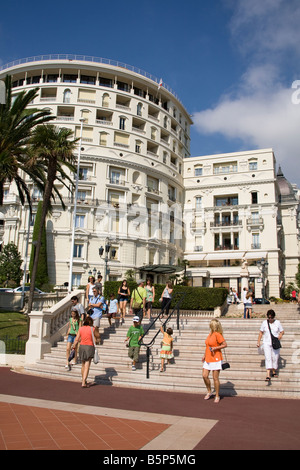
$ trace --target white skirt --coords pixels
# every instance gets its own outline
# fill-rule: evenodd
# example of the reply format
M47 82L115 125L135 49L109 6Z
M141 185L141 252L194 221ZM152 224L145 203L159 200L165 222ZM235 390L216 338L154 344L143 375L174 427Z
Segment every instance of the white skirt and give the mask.
M217 370L221 370L222 368L222 361L214 362L207 363L206 360L203 364L203 368L208 370L210 371Z

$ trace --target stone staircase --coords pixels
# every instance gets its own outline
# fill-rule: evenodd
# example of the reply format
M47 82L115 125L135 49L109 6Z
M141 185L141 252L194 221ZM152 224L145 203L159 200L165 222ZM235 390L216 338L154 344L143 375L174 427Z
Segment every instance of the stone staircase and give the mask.
M222 395L254 396L300 398L300 310L297 305L288 304L277 306L264 305L256 305L254 309L255 315L263 317L244 320L241 316L241 312L235 304L229 308L225 317L220 318L224 331L224 336L228 344L226 355L231 367L220 374L221 390ZM131 370L131 363L124 342L128 328L132 323L132 317L126 317L126 323L120 326L118 322L110 328L107 319L103 318L100 330L101 336L101 343L98 347L101 362L97 365L91 364L89 379L96 383L111 386L133 387L161 391L169 391L204 394L206 390L202 378L202 360L205 340L208 334L210 317L180 317L180 330L176 329L176 319L171 319L167 326L172 326L174 333L174 362L166 367L166 371L160 374L160 345L163 334L159 334L154 345L150 350L150 377L146 379L146 348L142 346L140 354L140 361L135 372ZM274 308L277 318L282 322L285 332L282 342L279 373L279 378L273 379L270 384L265 381L266 373L264 365L264 356L258 355L256 344L260 326L268 308ZM62 341L40 360L36 364L24 366L27 373L80 382L81 364L74 365L69 372L66 368L66 342ZM157 326L149 329L149 336L144 340L148 343L161 324L157 321ZM143 324L145 330L150 327L146 320Z

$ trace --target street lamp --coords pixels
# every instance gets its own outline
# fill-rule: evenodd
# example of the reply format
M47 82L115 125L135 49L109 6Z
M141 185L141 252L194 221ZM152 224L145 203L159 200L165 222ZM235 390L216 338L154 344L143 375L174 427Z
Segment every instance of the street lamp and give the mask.
M99 249L99 256L102 257L105 252L104 262L105 262L104 281L105 283L107 279L108 269L108 267L109 253L112 246L111 245L108 240L107 242L106 240L105 247L101 246ZM116 250L113 248L112 247L111 254L111 258L114 258L116 254Z
M257 261L257 265L261 272L262 286L262 302L264 305L265 301L265 275L266 269L268 265L268 262L262 257L261 259Z
M74 247L75 233L75 229L77 210L78 185L79 181L80 165L81 152L82 138L83 128L84 118L80 118L81 125L80 132L79 144L78 153L77 167L76 180L75 192L74 211L73 215L72 238L71 242L70 263L69 277L68 290L70 294L72 290L72 275L73 267Z

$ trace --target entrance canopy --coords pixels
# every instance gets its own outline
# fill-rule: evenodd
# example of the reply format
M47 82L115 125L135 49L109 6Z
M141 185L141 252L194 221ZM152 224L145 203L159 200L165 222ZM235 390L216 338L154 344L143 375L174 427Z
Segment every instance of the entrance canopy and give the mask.
M148 265L137 268L141 271L155 274L171 274L176 272L180 272L184 270L184 267L179 266L167 265L159 264L161 265Z

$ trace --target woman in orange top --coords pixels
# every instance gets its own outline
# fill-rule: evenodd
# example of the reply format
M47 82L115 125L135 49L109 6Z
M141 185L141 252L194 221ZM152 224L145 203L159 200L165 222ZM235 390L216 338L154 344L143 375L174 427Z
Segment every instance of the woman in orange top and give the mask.
M203 399L207 400L212 396L211 387L211 383L209 377L210 370L213 374L214 385L215 389L215 398L214 402L219 403L220 399L219 392L220 388L219 375L222 368L222 356L221 349L226 348L227 344L223 336L223 330L221 324L217 319L213 319L210 324L210 333L207 338L205 342L206 346L206 350L202 360L203 364L203 379L207 389L207 393Z
M80 327L72 348L76 348L78 342L80 342L79 353L79 358L82 364L81 370L82 380L82 387L84 388L88 387L87 379L89 372L91 361L94 356L95 349L93 339L94 334L95 341L100 338L98 327L93 327L93 320L89 315L85 320L82 327Z

